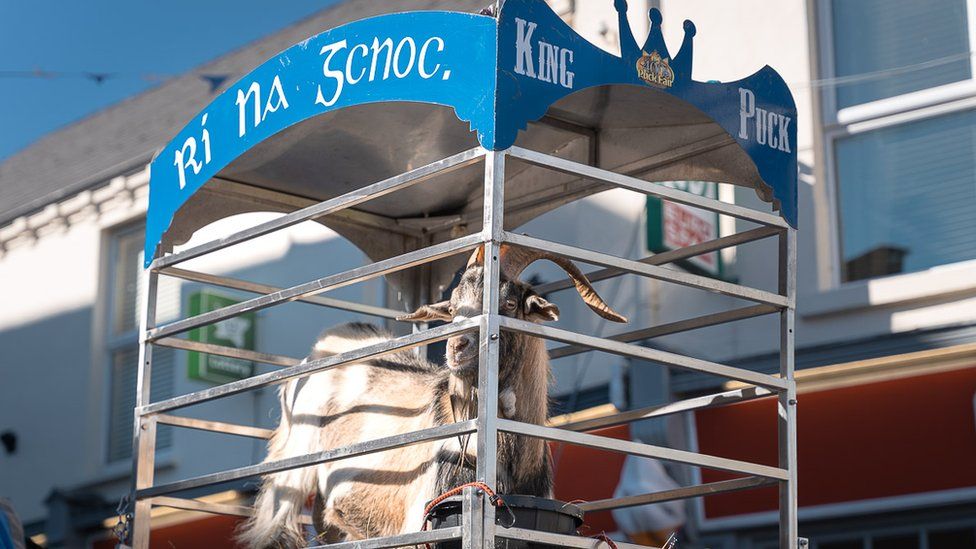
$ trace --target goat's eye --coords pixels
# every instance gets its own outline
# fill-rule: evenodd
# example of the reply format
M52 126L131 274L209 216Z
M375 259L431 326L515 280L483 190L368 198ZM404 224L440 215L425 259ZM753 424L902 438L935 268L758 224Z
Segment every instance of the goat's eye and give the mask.
M451 316L454 317L456 316L456 310L454 306L449 306L448 311Z
M504 306L506 310L515 310L515 309L517 305L517 301L513 299L509 299L505 301Z

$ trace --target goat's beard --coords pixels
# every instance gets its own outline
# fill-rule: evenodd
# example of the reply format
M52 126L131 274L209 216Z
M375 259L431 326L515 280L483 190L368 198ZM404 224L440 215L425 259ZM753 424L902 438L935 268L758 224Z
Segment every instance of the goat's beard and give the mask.
M448 351L446 354L446 364L453 374L460 377L473 377L477 370L479 357L475 346L474 352L465 352L455 353Z
M477 370L478 364L478 359L477 355L470 357L464 357L459 359L449 356L447 358L447 365L454 375L464 377L473 376Z
M455 375L463 375L478 369L478 338L471 338L466 335L462 335L453 337L447 340L447 347L445 350L445 361L447 365Z

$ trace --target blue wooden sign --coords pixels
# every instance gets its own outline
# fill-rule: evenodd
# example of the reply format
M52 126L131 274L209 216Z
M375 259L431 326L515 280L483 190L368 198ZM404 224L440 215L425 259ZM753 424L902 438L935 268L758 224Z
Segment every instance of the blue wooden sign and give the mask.
M498 17L434 11L391 14L354 22L324 32L291 47L262 64L215 99L160 152L151 164L150 202L146 230L146 267L179 207L209 179L255 145L301 121L345 107L380 102L411 101L451 106L459 119L468 122L484 148L502 150L510 147L527 124L542 117L553 103L577 91L596 86L620 84L648 87L678 98L698 108L732 136L753 161L785 220L796 227L796 114L793 99L783 79L768 66L746 79L728 83L692 81L694 24L686 20L684 40L678 53L672 57L663 39L660 11L650 10L651 30L643 46L638 46L627 22L625 0L614 0L620 19L621 56L611 55L585 40L567 25L541 0L507 0Z

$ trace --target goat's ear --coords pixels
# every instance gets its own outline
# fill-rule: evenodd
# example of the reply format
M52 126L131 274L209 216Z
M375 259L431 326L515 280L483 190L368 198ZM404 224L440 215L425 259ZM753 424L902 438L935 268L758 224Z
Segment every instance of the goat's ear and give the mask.
M540 296L536 295L530 295L526 300L525 308L527 320L535 322L553 321L557 321L559 317L559 311L558 307Z
M412 313L397 318L398 321L420 322L424 322L436 320L449 321L453 320L453 316L450 313L450 301L443 301L435 304L422 306Z

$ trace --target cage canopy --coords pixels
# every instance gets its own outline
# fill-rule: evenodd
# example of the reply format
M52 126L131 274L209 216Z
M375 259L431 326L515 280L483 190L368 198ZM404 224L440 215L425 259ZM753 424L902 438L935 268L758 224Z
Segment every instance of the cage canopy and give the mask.
M504 150L515 145L652 181L695 180L728 183L754 188L794 228L797 216L796 113L793 97L780 75L767 65L749 77L729 83L692 81L694 24L684 21L684 39L674 55L664 42L660 11L650 10L650 34L640 46L627 23L625 0L614 0L619 22L620 56L609 53L583 39L540 0L507 0L495 15L437 11L396 13L357 21L315 35L274 56L216 97L153 159L146 230L146 265L209 223L226 216L249 211L286 212L333 198L480 145L488 150ZM481 221L483 168L465 165L433 176L430 181L357 204L355 208L317 219L352 241L374 260L448 238L459 224ZM511 229L555 207L606 189L607 185L517 161L506 166L505 227Z

